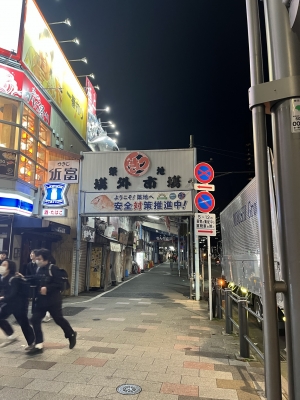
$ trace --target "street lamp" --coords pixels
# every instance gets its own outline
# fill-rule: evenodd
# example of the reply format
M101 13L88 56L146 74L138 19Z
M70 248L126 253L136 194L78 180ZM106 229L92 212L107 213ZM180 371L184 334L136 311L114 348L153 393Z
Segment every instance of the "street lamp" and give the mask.
M118 131L115 132L106 132L108 136L109 135L117 135L118 137L119 133Z
M109 113L110 111L110 107L106 107L105 109L96 109L96 111L104 111Z
M59 43L74 43L78 45L80 44L80 42L78 38L75 38L71 40L59 41Z
M77 76L77 78L88 77L92 77L90 78L95 79L95 75L92 73L90 74Z
M99 90L100 90L100 86L98 85L93 85L93 88ZM86 89L87 92L89 88L90 90L90 87L86 86L83 88Z
M81 59L68 60L70 61L68 62L83 62L87 64L88 62L87 58L85 57Z
M114 128L117 126L111 121L106 121L108 122L103 121L105 122L100 121L101 126L104 124L108 125L105 127L109 127Z
M114 124L110 125L107 125L103 126L101 122L101 126L105 128L113 128L113 130L116 126Z
M47 24L50 25L54 25L61 24L65 24L69 26L71 26L71 22L69 18L66 19L66 20L58 22L50 23Z

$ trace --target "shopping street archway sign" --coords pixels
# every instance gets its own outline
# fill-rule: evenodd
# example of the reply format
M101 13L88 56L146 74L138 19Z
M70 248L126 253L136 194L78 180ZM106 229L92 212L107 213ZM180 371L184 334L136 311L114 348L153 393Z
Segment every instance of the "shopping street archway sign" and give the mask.
M99 215L112 216L137 215L141 216L152 214L164 215L168 214L183 215L193 215L193 193L194 187L193 180L194 168L196 156L195 149L177 149L173 150L157 150L102 152L87 152L83 153L81 176L80 182L81 204L80 208L81 214L86 216Z

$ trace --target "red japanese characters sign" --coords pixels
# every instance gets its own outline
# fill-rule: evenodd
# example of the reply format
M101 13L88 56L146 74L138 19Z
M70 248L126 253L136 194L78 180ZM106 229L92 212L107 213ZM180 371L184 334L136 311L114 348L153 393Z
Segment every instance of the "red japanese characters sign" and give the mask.
M88 111L92 114L96 116L96 105L97 95L93 85L90 80L86 77L86 90L88 98Z
M43 121L50 125L51 109L51 105L37 88L24 73L23 71L17 70L0 64L0 93L6 94L23 99L39 116Z
M145 174L148 170L150 166L150 160L147 155L141 152L137 151L130 153L126 158L124 162L124 167L127 173L133 176L138 177L139 177Z

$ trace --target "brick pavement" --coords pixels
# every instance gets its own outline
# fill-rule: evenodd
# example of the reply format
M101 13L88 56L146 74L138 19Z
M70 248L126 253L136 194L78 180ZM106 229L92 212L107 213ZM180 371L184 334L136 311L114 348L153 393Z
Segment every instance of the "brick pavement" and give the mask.
M0 400L39 399L81 400L89 398L98 398L108 400L123 399L127 397L116 392L117 386L128 383L141 386L142 392L128 398L143 400L213 400L263 400L264 378L262 365L257 362L245 362L237 361L234 355L238 350L238 339L234 336L223 336L222 331L225 323L217 321L209 322L207 316L207 303L191 301L184 296L188 290L188 280L170 275L169 266L164 264L123 284L109 293L99 296L65 300L65 311L67 315L78 313L67 317L78 333L78 344L73 350L69 350L68 343L59 327L52 321L43 325L46 340L44 353L33 357L24 353L25 342L18 327L19 341L5 348L0 349ZM1 332L0 341L4 338Z

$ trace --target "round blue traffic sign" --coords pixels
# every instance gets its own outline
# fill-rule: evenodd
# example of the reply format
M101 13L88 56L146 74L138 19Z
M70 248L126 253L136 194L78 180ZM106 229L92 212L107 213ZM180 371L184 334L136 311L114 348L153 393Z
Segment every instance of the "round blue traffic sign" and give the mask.
M208 192L202 191L204 192L200 192L195 196L194 203L196 207L200 212L205 213L209 213L214 209L215 205L215 200L213 195L209 192Z
M214 178L214 171L212 167L208 164L204 162L200 162L202 163L198 163L194 169L194 175L197 180L201 183L206 184L210 183Z

